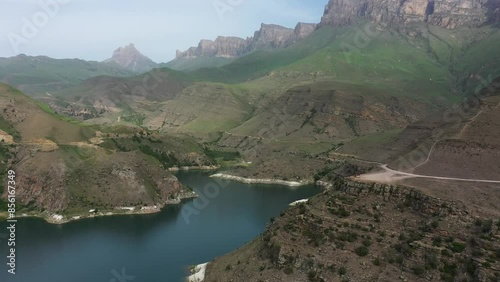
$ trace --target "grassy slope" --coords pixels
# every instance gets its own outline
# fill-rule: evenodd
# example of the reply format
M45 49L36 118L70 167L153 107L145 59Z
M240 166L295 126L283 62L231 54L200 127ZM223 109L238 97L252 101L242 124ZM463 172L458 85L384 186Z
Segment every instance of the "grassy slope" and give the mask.
M498 36L498 31L487 27L477 30L468 29L451 31L435 27L418 26L419 35L401 33L391 30L381 30L379 34L369 39L367 46L354 44L365 27L365 23L354 26L333 29L328 27L318 30L305 39L286 49L254 52L221 67L200 69L186 74L167 69L161 69L175 81L184 83L187 89L172 94L161 87L148 92L144 101L136 103L129 93L134 86L141 85L144 75L112 82L89 81L79 86L59 93L62 99L70 98L86 106L91 106L95 100L104 97L123 112L98 122L116 121L120 116L122 122L158 127L166 120L180 123L174 126L182 131L205 133L216 131L227 131L247 121L253 129L261 123L250 119L263 111L279 97L293 86L327 81L331 89L368 97L374 101L383 102L392 97L398 97L423 105L431 105L430 109L458 101L460 94L472 89L465 84L474 82L463 83L465 77L471 73L498 75L500 71L496 62L490 59L495 53L494 42ZM181 117L162 117L164 113L179 113ZM160 105L154 101L169 101ZM242 132L252 132L251 128Z
M169 69L157 69L150 72L128 78L122 78L107 76L101 76L92 78L87 80L81 84L55 93L50 99L51 105L63 112L69 108L89 109L95 115L100 112L106 107L105 119L95 120L96 123L115 123L119 118L121 123L129 125L142 126L147 114L158 110L161 106L161 102L173 98L185 88L192 84L192 79L185 73Z
M76 142L83 141L87 127L82 125L78 122L56 114L47 106L33 100L18 90L4 84L0 84L0 99L5 101L1 103L3 105L8 100L10 105L16 105L5 112L2 119L5 120L7 114L10 118L9 125L22 137L22 141L30 141L36 139L49 139L57 143Z
M327 47L304 59L298 61L282 69L286 71L299 71L303 72L322 71L334 75L334 81L352 84L353 88L363 87L370 88L377 94L381 92L388 92L394 95L405 95L426 99L445 94L450 83L450 77L446 65L440 64L431 59L425 51L414 47L404 38L396 34L386 32L372 39L366 48L351 50L347 53L342 51L342 44L346 42L350 44L355 44L349 41L354 38L351 34L347 34ZM419 85L418 91L414 86Z
M256 51L244 56L229 64L218 68L206 68L194 71L189 74L199 80L204 80L229 83L237 83L246 81L264 76L269 72L277 68L288 65L300 59L305 57L326 46L336 38L340 34L348 32L349 28L342 28L334 29L327 28L317 31L309 36L306 40L301 41L288 48L271 51Z
M14 168L18 174L25 176L19 179L19 204L30 204L35 210L64 211L71 213L77 213L90 207L99 207L111 209L117 205L133 205L162 203L169 197L179 192L182 186L165 171L165 167L181 165L211 164L210 160L204 157L204 150L190 138L180 137L152 136L137 129L121 126L108 127L98 126L89 126L53 113L47 106L33 100L19 91L7 85L0 84L0 105L2 109L0 127L24 141L12 146L0 145L0 155L4 161L1 166L5 172L8 166ZM35 150L39 139L49 139L55 142L59 147L48 151ZM103 132L103 143L98 146L90 144L89 139L96 136L97 131ZM0 201L0 210L4 203Z
M238 89L250 103L258 103L258 97L268 102L284 92L283 84L288 86L328 81L332 88L351 93L357 93L382 101L394 96L409 99L432 107L458 102L463 94L470 94L479 82L474 80L464 81L469 73L477 73L486 78L500 76L500 64L492 59L496 54L495 43L500 35L497 29L486 27L479 29L464 29L451 31L435 27L418 26L421 35L411 36L388 30L381 30L377 36L371 38L366 46L355 44L359 30L365 28L362 23L360 26L337 29L324 28L315 32L308 38L286 49L270 52L257 52L246 56L230 64L217 69L200 70L192 73L208 79L225 81L229 83L226 87ZM247 126L256 129L261 122L257 116L247 122ZM255 80L245 81L268 73L272 74ZM241 133L248 134L252 129L240 129Z
M197 58L185 58L175 59L167 63L159 65L162 67L168 68L180 71L194 71L203 68L220 67L229 63L235 60L231 58L211 57L199 57Z

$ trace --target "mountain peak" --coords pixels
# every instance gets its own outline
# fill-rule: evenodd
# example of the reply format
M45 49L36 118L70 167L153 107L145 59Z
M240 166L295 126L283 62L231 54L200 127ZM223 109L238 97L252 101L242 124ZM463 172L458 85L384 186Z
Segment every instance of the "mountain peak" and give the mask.
M156 67L158 65L149 58L144 55L137 49L133 43L131 43L123 47L120 47L114 51L112 57L104 62L109 63L114 63L124 68L132 71L137 73L146 72Z

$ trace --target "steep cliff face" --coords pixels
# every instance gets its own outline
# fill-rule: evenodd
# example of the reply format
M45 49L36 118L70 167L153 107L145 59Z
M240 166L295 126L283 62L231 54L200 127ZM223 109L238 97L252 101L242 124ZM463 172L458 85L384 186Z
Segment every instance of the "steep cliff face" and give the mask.
M262 24L260 29L254 33L254 36L246 39L235 37L219 37L215 40L201 40L197 47L190 47L186 52L177 51L176 55L176 59L191 59L201 57L209 57L236 58L255 50L262 49L269 49L284 48L289 46L295 42L306 37L315 30L317 24L299 23L294 29L272 24Z
M198 46L189 48L186 52L177 51L176 58L194 58L202 56L215 57L231 58L240 56L247 51L248 41L244 39L236 37L227 37L219 36L215 41L209 40L201 40Z
M301 39L302 39L308 36L309 35L316 29L317 25L318 24L304 23L298 23L295 28L294 31L296 38Z
M251 40L251 49L283 48L293 43L296 39L294 29L292 29L272 24L262 24L260 30L255 32L254 36Z
M124 68L131 71L138 73L146 72L152 69L157 67L157 64L147 57L141 53L135 48L134 44L130 44L124 47L121 47L115 50L112 57L104 62L107 63L115 63Z
M450 29L452 29L462 26L476 27L488 23L494 23L499 21L499 13L500 1L496 0L385 0L363 0L359 1L343 0L331 0L327 5L323 16L320 25L341 26L350 24L354 21L364 18L377 22L392 25L405 24L413 22L424 22Z

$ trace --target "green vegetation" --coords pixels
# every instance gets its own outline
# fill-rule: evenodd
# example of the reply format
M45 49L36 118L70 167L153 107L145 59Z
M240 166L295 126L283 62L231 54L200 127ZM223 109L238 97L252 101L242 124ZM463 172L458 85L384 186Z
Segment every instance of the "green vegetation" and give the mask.
M359 256L363 257L367 255L368 255L369 251L369 250L366 246L362 245L364 246L360 246L355 249L355 253Z
M209 68L197 70L190 73L196 80L203 81L209 81L229 83L238 83L264 76L269 72L276 69L290 64L300 59L312 54L316 51L326 46L337 38L338 35L349 31L350 28L340 28L336 29L328 28L324 28L312 34L306 39L295 44L288 48L278 50L270 51L259 50L238 59L226 65L216 68Z
M343 267L339 267L338 270L338 272L339 276L343 276L343 275L347 274L347 270L346 268L342 266Z
M33 57L22 55L11 58L0 58L0 77L7 83L16 86L23 85L26 92L32 94L45 95L46 92L50 92L61 87L66 87L79 84L84 80L95 76L104 75L129 76L134 74L118 67L103 63L95 62L91 62L75 59L66 59L62 60L49 58L43 56Z
M2 130L4 131L13 137L16 142L20 141L21 140L21 136L17 130L8 122L0 115L0 130Z
M237 161L241 159L241 155L239 152L235 151L227 151L213 150L206 148L204 150L205 155L216 162L220 162L222 161L224 162Z
M197 70L202 68L213 67L221 67L235 60L230 58L214 57L199 57L197 58L188 58L190 59L182 58L173 60L165 64L161 64L160 67L165 67L180 71L192 71Z
M462 243L456 242L452 242L450 248L454 253L460 253L464 251L466 247L466 245Z

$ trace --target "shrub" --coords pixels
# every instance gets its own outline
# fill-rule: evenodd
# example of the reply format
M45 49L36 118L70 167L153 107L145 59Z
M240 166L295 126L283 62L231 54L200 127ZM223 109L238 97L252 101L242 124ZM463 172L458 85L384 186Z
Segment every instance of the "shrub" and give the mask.
M362 242L364 246L368 247L371 246L372 242L371 244L371 240L367 239L364 239L366 240L362 240L364 241Z
M342 268L341 266L338 270L338 274L341 276L345 275L347 272L346 268L342 266Z
M457 242L453 242L451 245L451 250L455 253L460 253L464 251L466 246L465 245L465 244Z
M369 250L366 246L362 245L364 246L360 246L355 249L355 253L359 256L363 257L367 255L368 255L369 251Z
M452 256L451 252L445 249L444 248L441 252L442 257L443 256L450 257Z
M425 272L425 271L424 267L420 266L416 266L412 268L413 272L417 275L420 276L424 274Z
M439 227L439 222L435 220L435 221L432 222L431 225L432 228L435 229Z

